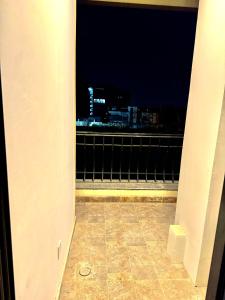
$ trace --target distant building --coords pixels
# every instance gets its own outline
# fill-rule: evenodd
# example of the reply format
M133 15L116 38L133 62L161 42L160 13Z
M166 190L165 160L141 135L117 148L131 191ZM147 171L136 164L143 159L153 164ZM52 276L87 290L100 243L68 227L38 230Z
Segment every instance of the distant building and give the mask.
M108 113L108 119L109 123L123 127L128 127L129 123L128 124L129 114L128 109L121 109L119 110L115 107L111 109L113 110L109 110Z
M144 127L157 127L159 125L160 119L160 112L158 110L154 109L146 108L148 109L143 109L141 112L141 126Z
M76 125L80 127L114 127L119 129L124 128L138 130L143 129L148 131L179 132L184 132L185 109L181 109L169 106L167 107L152 107L140 108L137 106L130 106L129 95L118 89L107 87L86 86L87 95L89 108L88 113L80 115L78 113L78 117Z
M119 110L123 108L127 108L129 100L129 98L127 94L119 90L120 89L101 87L88 87L89 99L89 116L92 117L100 117L102 122L108 122L107 115L108 117L108 112L115 108Z
M107 104L107 99L104 94L104 88L103 90L98 88L89 87L88 89L89 93L89 108L90 106L89 113L90 117L100 117L103 121L106 115L107 109L106 102Z
M80 127L84 127L89 126L89 124L88 119L82 119L81 121L79 118L76 122L76 126Z
M138 126L138 107L136 106L128 106L129 118L128 116L129 127L132 128L137 128Z

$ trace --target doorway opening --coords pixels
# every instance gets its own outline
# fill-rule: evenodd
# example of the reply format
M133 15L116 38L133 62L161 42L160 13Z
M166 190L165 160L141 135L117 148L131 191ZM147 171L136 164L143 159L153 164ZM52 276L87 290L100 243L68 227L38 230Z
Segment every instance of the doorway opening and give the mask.
M176 189L178 184L182 146L193 53L197 15L197 10L163 10L159 8L148 8L128 6L96 5L84 3L79 3L77 9L77 115L76 123L77 135L77 165L76 176L78 187L91 187L97 184L114 187L113 183L123 187L136 186L146 188L150 185L160 184L166 188Z
M0 76L0 137L0 159L1 163L0 174L0 298L3 300L14 300L15 298L14 284L13 265L12 251L11 234L10 216L8 191L7 170L6 158L5 139L4 125L3 110L2 91L1 80Z

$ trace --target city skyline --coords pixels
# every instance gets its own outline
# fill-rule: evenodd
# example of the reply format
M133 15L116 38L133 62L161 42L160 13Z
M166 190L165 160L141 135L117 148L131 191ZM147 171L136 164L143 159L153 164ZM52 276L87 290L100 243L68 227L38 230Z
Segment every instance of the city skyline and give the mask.
M131 99L131 105L147 106L152 105L172 105L185 107L187 102L189 87L197 12L191 12L163 11L148 9L141 9L133 8L78 5L77 42L79 46L77 50L77 77L78 87L85 85L93 85L104 86L109 85L116 86L129 92ZM78 89L78 106L82 104L82 99L79 95Z
M89 130L89 127L97 129L101 128L107 130L107 129L128 130L136 130L136 129L144 131L149 130L158 131L167 131L183 133L184 129L185 118L186 110L176 107L157 107L149 106L145 108L131 105L129 95L118 89L102 87L94 87L89 86L87 89L88 95L85 106L86 108L82 115L79 110L77 113L76 127Z

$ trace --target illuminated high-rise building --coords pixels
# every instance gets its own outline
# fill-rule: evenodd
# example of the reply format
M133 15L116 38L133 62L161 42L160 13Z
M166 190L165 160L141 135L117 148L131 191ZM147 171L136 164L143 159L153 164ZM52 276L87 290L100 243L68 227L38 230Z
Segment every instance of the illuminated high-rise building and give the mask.
M128 96L124 93L119 90L114 88L102 87L94 87L90 86L89 88L88 86L89 100L89 116L104 122L107 122L107 112L111 110L112 110L112 108L119 110L122 108L127 108L129 102L128 100Z

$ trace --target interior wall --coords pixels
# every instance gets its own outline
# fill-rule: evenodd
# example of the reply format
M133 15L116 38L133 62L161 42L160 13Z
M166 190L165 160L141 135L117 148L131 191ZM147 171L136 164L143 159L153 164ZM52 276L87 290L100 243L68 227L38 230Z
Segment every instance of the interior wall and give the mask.
M224 97L222 111L219 130L218 136L215 156L210 187L208 205L206 215L206 220L205 224L201 249L201 253L199 262L199 266L196 280L199 285L205 285L208 281L209 273L212 257L218 217L220 205L222 194L223 184L225 172L225 95Z
M2 0L0 6L0 50L5 127L11 221L16 296L16 300L52 300L57 296L66 260L75 218L74 209L75 159L75 134L74 129L75 109L75 5L72 0L22 0L18 1L8 0Z
M185 229L187 236L187 240L184 259L185 266L193 281L197 285L206 285L207 283L218 214L220 198L224 173L224 159L218 149L224 142L224 137L221 136L222 124L222 112L225 83L225 4L224 0L200 0L198 18L193 63L185 131L178 194L178 198L176 216L176 223L181 224Z

